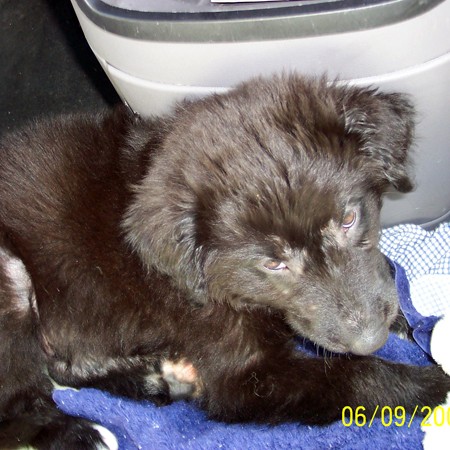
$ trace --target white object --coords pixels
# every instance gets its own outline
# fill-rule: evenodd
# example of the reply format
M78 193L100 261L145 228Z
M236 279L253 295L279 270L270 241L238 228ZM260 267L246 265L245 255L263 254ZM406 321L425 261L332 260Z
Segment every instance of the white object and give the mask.
M424 450L446 450L449 448L450 436L450 425L448 422L450 411L450 394L447 395L446 403L437 407L433 412L428 420L428 424L421 427L425 434L423 442ZM446 373L450 374L450 354L449 350L450 334L450 314L439 321L436 325L432 334L430 347L433 357L437 363L441 364ZM448 420L441 421L443 416Z

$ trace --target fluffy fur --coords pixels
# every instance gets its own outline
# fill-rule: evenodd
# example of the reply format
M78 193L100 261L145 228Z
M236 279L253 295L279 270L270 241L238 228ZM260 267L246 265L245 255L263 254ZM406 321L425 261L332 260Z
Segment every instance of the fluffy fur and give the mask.
M339 419L343 406L365 406L369 412L379 405L400 405L411 411L418 405L435 405L445 399L450 381L438 366L418 367L389 363L368 355L383 344L398 313L397 298L388 265L377 248L382 193L393 188L406 193L411 187L406 165L413 134L414 109L405 96L334 84L295 75L248 81L228 93L181 105L173 116L140 121L122 109L103 115L61 118L30 127L4 139L0 149L0 367L0 441L8 445L27 440L39 448L91 448L100 437L86 422L62 415L51 402L52 379L63 385L96 387L120 395L165 404L180 396L190 398L217 420L269 422L292 421L321 424ZM345 357L311 358L295 350L295 335L306 337L329 351L349 354Z

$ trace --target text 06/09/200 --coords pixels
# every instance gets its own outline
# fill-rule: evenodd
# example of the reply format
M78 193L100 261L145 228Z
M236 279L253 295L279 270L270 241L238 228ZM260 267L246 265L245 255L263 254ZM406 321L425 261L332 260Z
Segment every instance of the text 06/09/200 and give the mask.
M368 413L363 405L355 408L349 406L345 406L342 411L342 423L345 427L349 427L353 425L360 427L366 426L371 427L375 419L379 418L384 427L389 427L393 426L400 427L407 426L409 429L415 419L421 420L421 426L450 426L450 407L438 406L434 409L429 406L416 406L412 414L408 414L403 406L398 406L394 407L377 405L373 412Z

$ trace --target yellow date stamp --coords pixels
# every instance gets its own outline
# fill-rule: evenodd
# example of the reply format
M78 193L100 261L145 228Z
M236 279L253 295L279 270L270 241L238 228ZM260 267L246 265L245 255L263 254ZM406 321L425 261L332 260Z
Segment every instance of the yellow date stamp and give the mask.
M377 405L373 412L368 412L364 406L359 406L355 407L345 406L342 410L342 417L341 415L342 424L346 427L354 426L361 427L371 427L376 419L380 419L382 426L387 427L395 426L398 427L406 427L410 428L414 420L420 420L420 425L424 427L431 426L450 426L450 407L438 406L435 408L428 406L416 406L412 414L408 414L406 410L403 406L398 406L394 407Z

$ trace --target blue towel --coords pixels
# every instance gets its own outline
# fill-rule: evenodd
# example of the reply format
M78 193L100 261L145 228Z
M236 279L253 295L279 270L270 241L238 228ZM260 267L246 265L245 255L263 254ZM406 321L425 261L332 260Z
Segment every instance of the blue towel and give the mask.
M421 418L416 416L409 426L409 415L403 426L396 426L395 421L375 419L371 425L358 426L354 423L350 426L346 426L340 421L324 427L289 424L274 426L247 424L230 425L208 420L205 414L193 405L186 402L179 402L163 407L157 407L147 402L137 402L113 396L107 393L92 389L71 390L56 390L53 397L59 408L68 414L86 418L102 425L111 431L117 437L120 450L185 449L237 449L259 450L266 449L359 449L363 450L394 449L422 449L423 433L420 428ZM376 355L388 360L419 365L432 364L431 359L428 354L430 333L437 318L423 316L416 311L411 301L409 282L404 269L392 260L401 307L414 330L414 336L418 343L405 341L391 334L386 344Z

